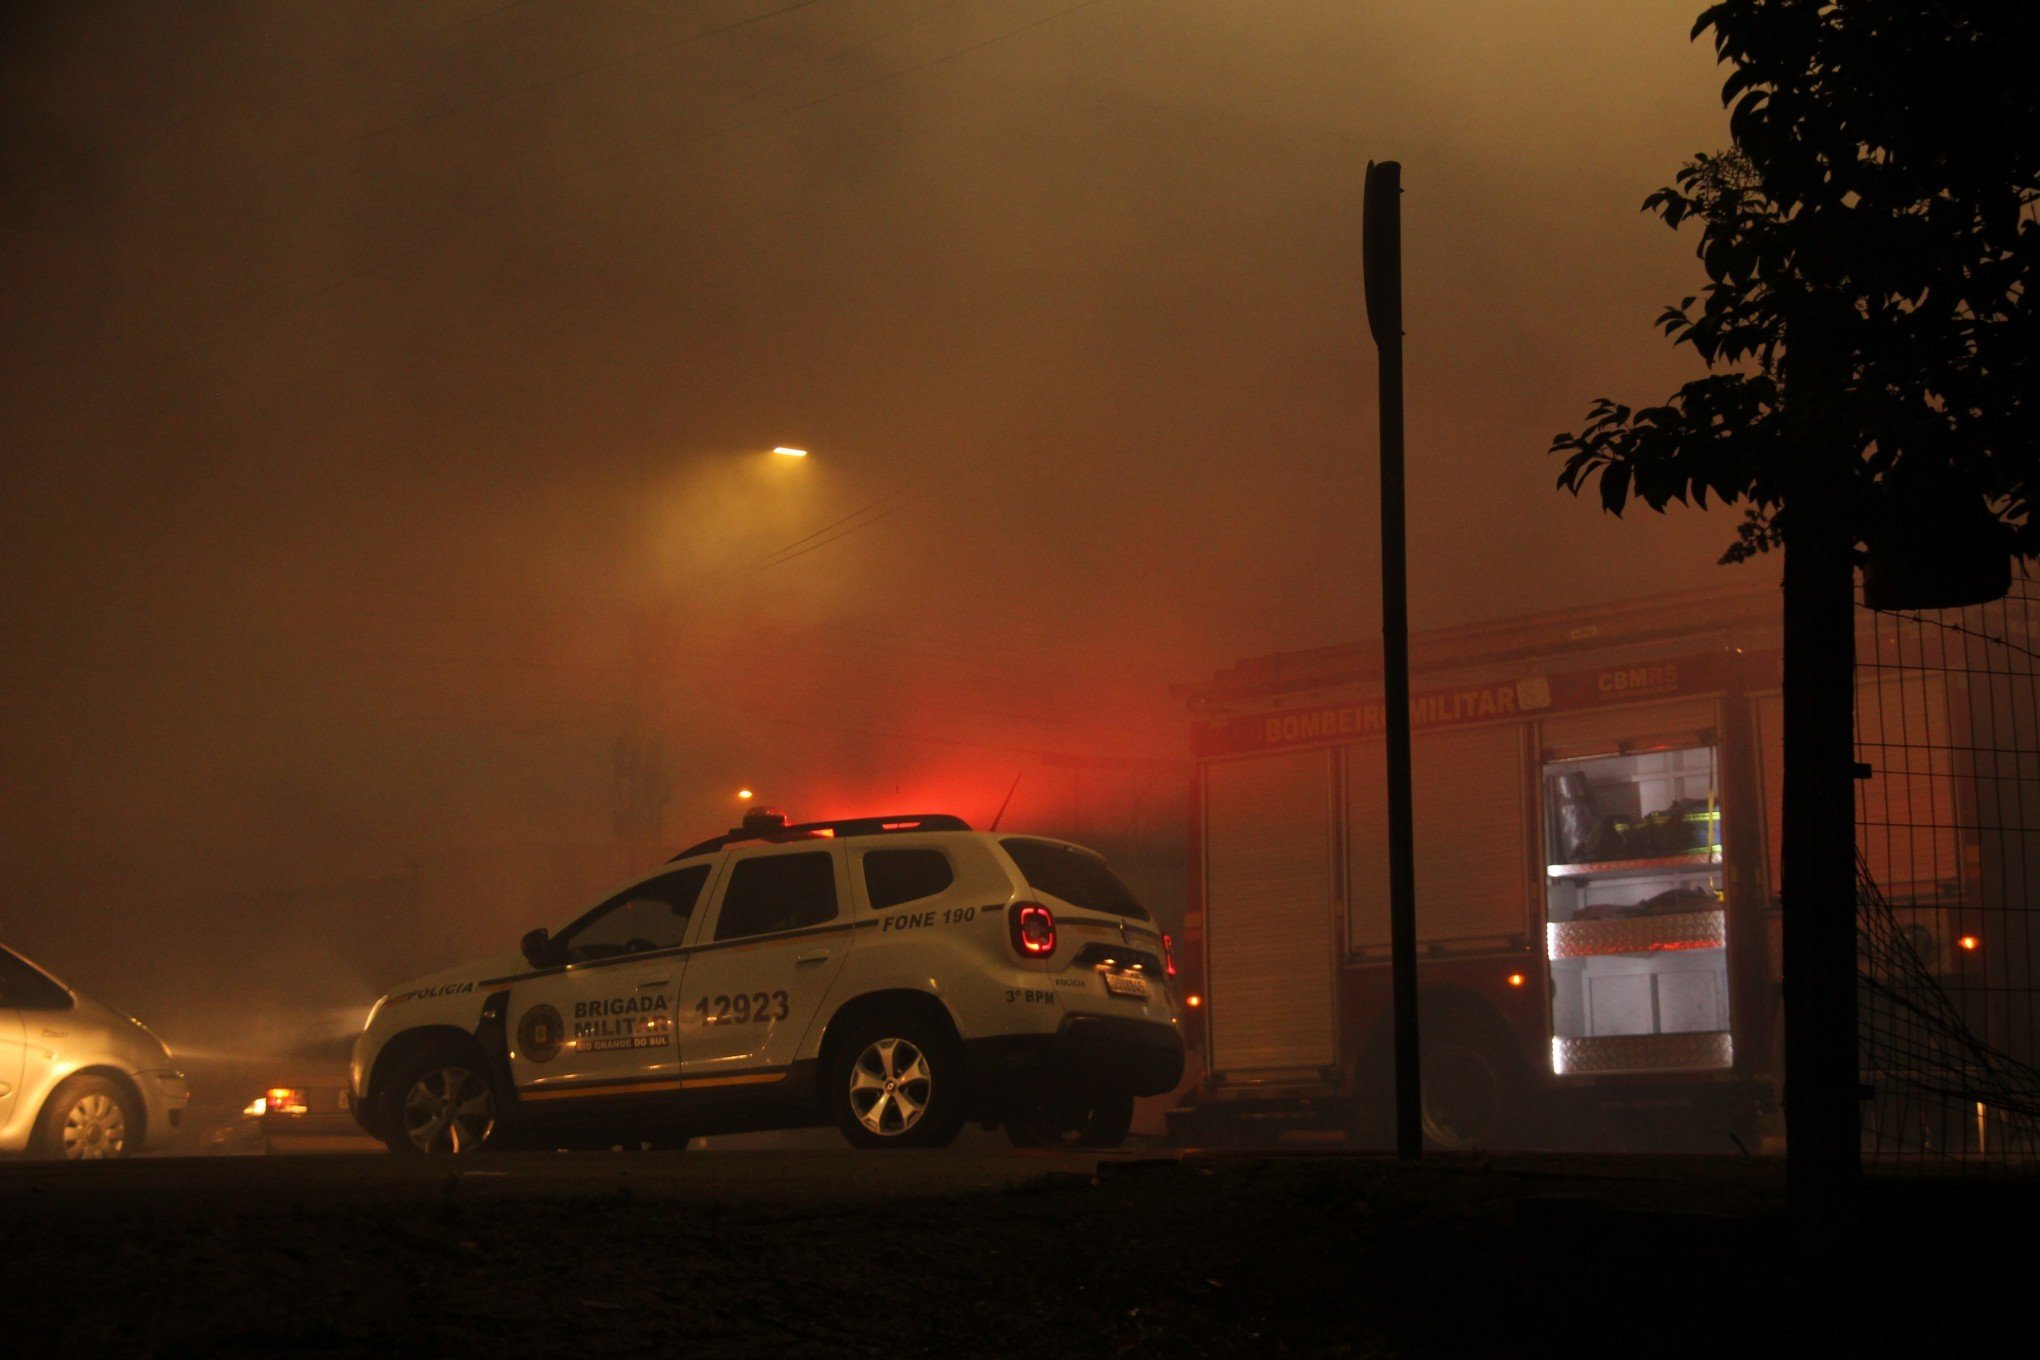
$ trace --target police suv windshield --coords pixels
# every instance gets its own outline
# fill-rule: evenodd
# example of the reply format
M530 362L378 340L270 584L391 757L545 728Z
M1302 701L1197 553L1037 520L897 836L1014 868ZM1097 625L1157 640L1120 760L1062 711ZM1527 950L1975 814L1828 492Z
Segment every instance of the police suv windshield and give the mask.
M1002 840L1001 844L1031 886L1079 907L1142 920L1150 920L1149 913L1095 852L1055 842L1016 837Z

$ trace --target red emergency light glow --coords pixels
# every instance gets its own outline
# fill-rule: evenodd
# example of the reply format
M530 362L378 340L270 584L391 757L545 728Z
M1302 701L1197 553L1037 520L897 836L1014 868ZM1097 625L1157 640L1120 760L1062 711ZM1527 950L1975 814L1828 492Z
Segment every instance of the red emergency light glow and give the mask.
M1037 903L1021 902L1013 904L1009 914L1009 926L1014 950L1024 956L1039 957L1052 954L1056 946L1056 934L1053 914L1047 907Z
M1173 955L1173 940L1171 934L1163 933L1162 940L1164 950L1165 976L1172 978L1177 976L1178 972Z

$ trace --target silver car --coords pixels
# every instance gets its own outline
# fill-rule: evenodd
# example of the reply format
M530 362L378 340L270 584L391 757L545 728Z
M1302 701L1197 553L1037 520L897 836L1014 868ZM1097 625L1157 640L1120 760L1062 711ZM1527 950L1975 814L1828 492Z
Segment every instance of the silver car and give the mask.
M164 1045L141 1023L91 1000L18 954L0 946L0 1152L31 1154L69 1160L95 1160L122 1157L168 1141L180 1126L189 1097L188 1083Z

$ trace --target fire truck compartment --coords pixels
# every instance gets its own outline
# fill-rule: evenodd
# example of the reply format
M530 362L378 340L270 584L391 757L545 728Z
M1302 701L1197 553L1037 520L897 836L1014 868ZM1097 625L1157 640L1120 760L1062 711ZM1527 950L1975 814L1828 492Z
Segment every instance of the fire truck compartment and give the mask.
M1552 1071L1561 1076L1731 1067L1727 914L1723 906L1719 755L1713 743L1691 735L1667 741L1633 741L1616 751L1572 756L1562 744L1548 751L1544 771L1546 810L1546 949L1551 981Z
M1331 765L1326 751L1314 750L1214 764L1206 769L1204 867L1208 921L1206 940L1207 986L1215 999L1208 1009L1209 1062L1212 1073L1287 1072L1313 1076L1338 1064L1336 982Z
M1526 792L1530 757L1522 724L1510 724L1465 730L1423 731L1413 736L1413 803L1415 867L1424 944L1431 956L1492 950L1526 938L1533 843ZM1348 950L1357 960L1386 961L1390 938L1387 894L1388 846L1385 755L1381 744L1369 743L1345 748Z

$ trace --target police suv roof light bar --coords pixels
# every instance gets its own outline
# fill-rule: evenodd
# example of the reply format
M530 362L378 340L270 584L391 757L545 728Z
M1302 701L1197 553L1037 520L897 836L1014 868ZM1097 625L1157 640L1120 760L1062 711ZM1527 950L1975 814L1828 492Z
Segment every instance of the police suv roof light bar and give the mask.
M747 841L781 842L820 838L864 836L915 831L971 831L970 825L961 818L946 814L909 814L790 824L784 812L771 808L755 808L746 812L742 825L723 835L692 845L672 857L676 861Z

